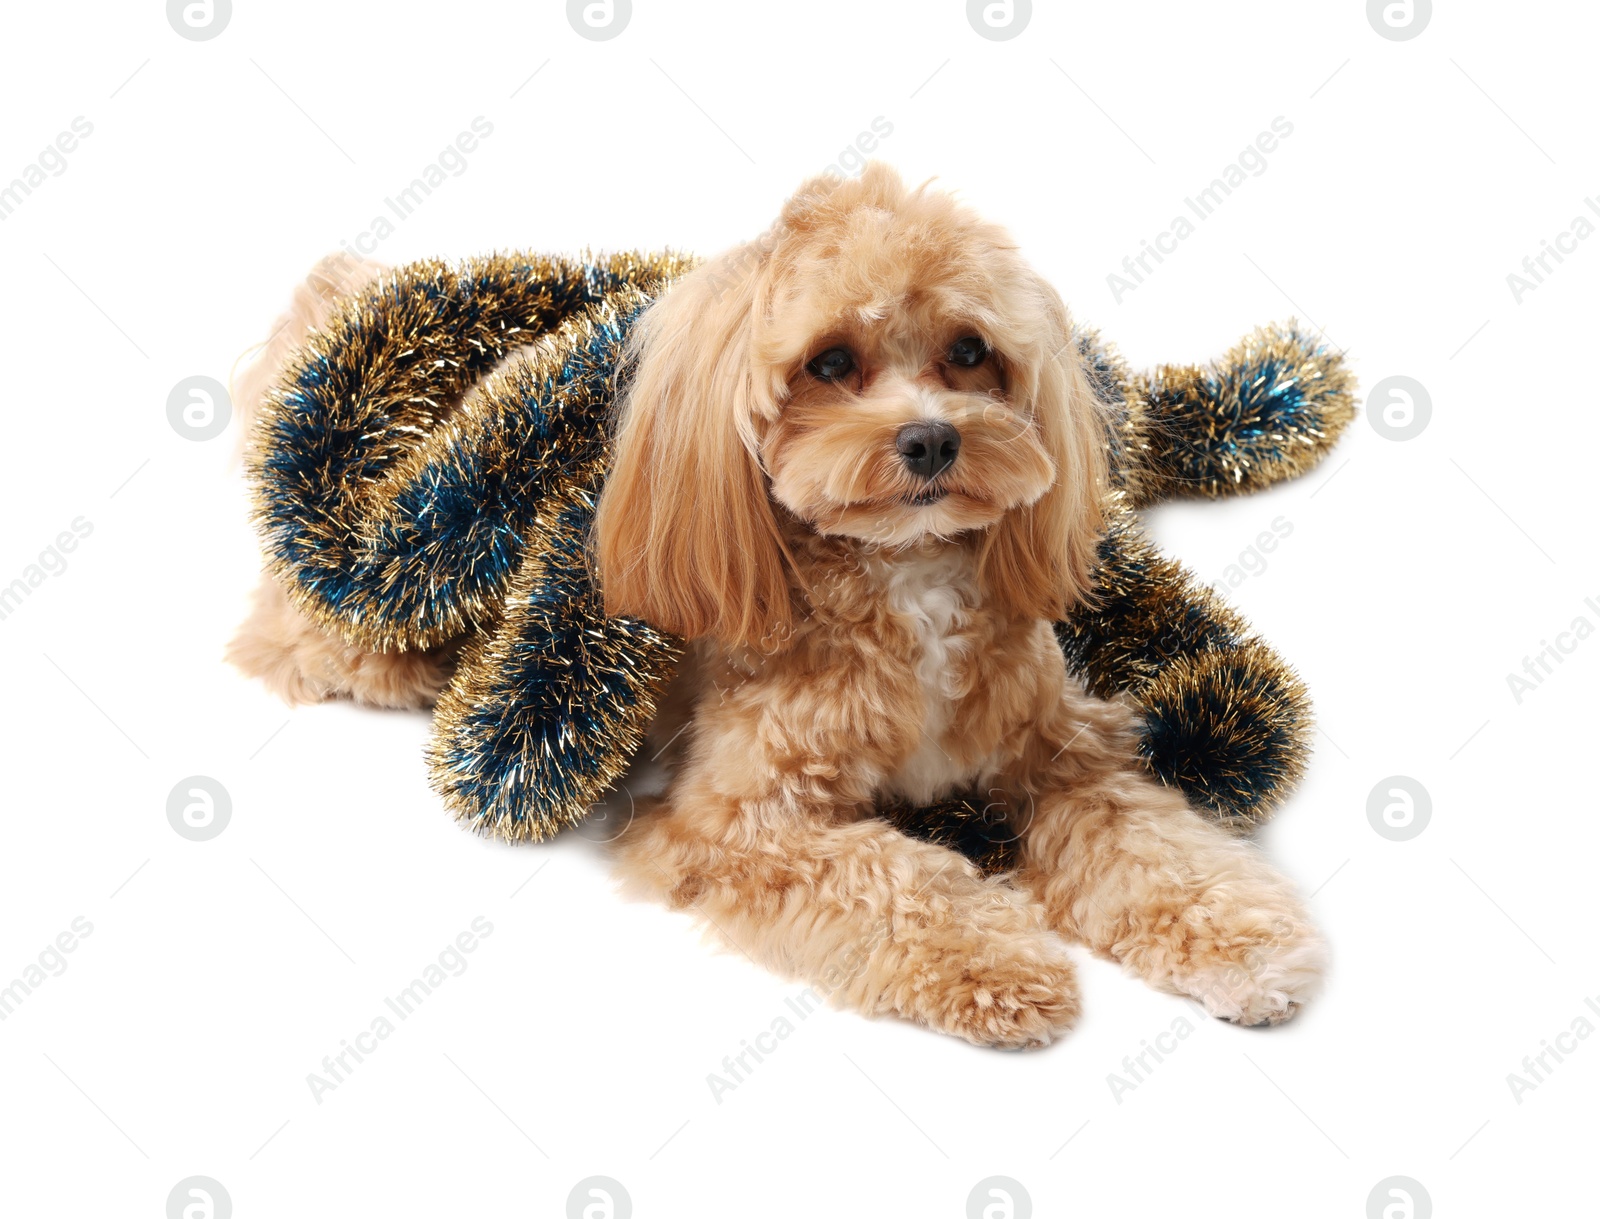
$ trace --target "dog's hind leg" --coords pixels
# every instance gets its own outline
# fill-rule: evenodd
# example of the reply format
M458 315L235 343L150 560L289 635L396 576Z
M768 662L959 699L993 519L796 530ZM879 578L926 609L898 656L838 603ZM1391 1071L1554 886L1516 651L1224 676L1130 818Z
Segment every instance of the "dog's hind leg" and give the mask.
M454 644L424 651L372 652L352 646L296 608L277 581L265 573L254 597L254 607L227 648L226 659L245 674L259 679L289 704L302 704L344 696L369 706L398 709L430 707L451 677L457 648Z

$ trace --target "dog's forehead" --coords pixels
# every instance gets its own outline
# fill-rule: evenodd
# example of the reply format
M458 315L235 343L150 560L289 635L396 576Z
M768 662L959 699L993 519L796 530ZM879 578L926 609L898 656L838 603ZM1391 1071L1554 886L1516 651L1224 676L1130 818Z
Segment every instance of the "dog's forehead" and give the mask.
M799 328L816 334L839 330L886 335L904 329L921 332L950 320L977 322L994 314L997 305L994 282L982 259L972 250L927 240L927 235L890 232L816 244L798 256L783 279L774 320L783 329Z
M970 278L992 251L981 235L956 225L950 216L908 217L877 208L860 208L845 215L836 226L824 229L810 249L819 258L859 272L864 279L885 287L898 286L903 292L915 287L930 288L946 282Z

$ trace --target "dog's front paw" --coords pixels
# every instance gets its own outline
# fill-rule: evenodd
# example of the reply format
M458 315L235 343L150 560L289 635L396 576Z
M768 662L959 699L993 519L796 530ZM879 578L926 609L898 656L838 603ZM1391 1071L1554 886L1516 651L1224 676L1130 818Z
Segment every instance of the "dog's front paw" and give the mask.
M1292 1017L1320 988L1327 955L1324 941L1298 909L1286 908L1275 911L1233 896L1221 901L1214 899L1196 907L1185 921L1192 929L1180 961L1175 962L1170 979L1175 988L1197 999L1211 1015L1245 1025L1278 1024Z
M1037 906L1009 894L969 903L957 902L899 938L894 984L890 989L890 1006L900 1014L978 1045L1006 1048L1033 1048L1047 1045L1072 1027L1080 1009L1075 971L1062 939L1046 929Z
M930 995L930 1024L976 1044L1004 1048L1037 1048L1048 1044L1070 1029L1078 1017L1079 1005L1076 977L1069 962L1009 958L987 954L977 958L950 962L937 981L937 992Z

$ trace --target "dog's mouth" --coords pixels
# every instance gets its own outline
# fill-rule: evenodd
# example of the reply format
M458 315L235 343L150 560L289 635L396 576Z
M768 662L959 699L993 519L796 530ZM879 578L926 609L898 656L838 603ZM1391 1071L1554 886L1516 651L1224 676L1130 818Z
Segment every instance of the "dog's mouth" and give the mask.
M901 502L912 507L920 507L933 505L945 499L950 493L947 487L935 484L928 487L919 492L903 497Z

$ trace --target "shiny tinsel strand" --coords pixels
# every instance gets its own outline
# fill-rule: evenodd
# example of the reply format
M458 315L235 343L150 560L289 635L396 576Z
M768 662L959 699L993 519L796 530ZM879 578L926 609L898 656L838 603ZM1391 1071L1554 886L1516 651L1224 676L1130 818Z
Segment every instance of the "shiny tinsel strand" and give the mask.
M1298 476L1321 461L1355 413L1352 373L1325 341L1293 324L1260 328L1211 365L1162 366L1133 380L1128 392L1127 444L1141 455L1127 466L1131 504L1140 508L1169 498L1217 497L1250 493Z
M542 839L579 820L621 775L641 742L682 652L679 640L635 619L607 618L589 574L586 546L604 463L596 460L557 487L541 506L527 536L527 556L505 595L503 620L467 646L453 681L436 708L430 759L433 785L460 819L485 834L506 839Z
M325 330L311 337L269 395L247 454L256 491L256 515L270 565L299 607L358 646L380 651L433 647L489 620L519 562L525 526L553 476L602 445L616 346L647 298L642 294L692 264L680 255L626 253L596 261L527 255L494 255L455 265L427 260L387 273L347 301ZM522 358L495 369L519 348Z

